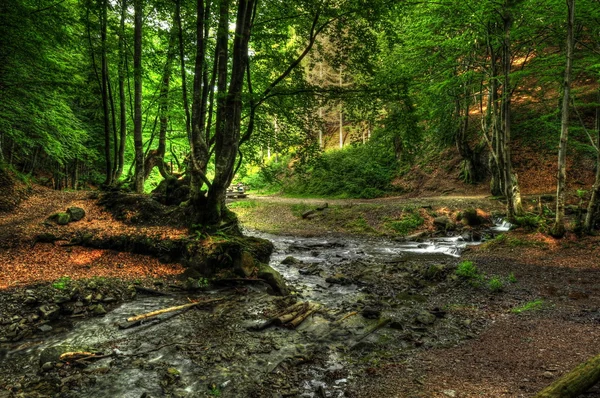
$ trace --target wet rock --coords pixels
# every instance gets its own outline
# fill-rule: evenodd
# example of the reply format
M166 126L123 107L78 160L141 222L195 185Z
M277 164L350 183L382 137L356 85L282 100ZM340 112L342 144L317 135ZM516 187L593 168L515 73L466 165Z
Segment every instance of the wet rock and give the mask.
M38 299L36 297L32 296L29 296L25 298L23 302L28 305L34 305L38 303Z
M59 295L55 295L53 299L54 303L58 304L62 304L70 301L70 297L62 294L57 294Z
M415 318L416 321L424 325L429 325L433 324L436 320L436 316L428 311L424 310L420 312L419 312Z
M52 362L46 362L41 366L41 370L45 372L47 372L54 369L54 366Z
M306 268L298 269L300 270L298 272L302 275L317 275L319 274L324 270L317 265L318 264L313 264Z
M343 286L352 284L352 280L349 278L343 275L335 275L327 278L326 277L326 282L332 284L336 284L343 285Z
M40 353L39 364L40 367L49 362L51 363L55 363L59 361L61 355L68 352L82 351L86 351L86 350L68 345L59 345L57 346L47 347Z
M79 207L71 207L67 209L67 214L70 216L70 220L74 222L78 221L84 218L85 216L85 210Z
M260 268L257 276L261 279L265 280L271 287L276 295L286 296L289 295L289 289L280 273L271 267L265 264L260 264Z
M48 332L52 330L53 328L50 326L45 324L40 326L39 325L38 329L43 332Z
M365 318L370 319L377 319L380 317L381 313L382 312L378 309L373 307L366 307L361 311L361 315Z
M282 265L295 265L302 264L302 261L292 256L288 256L283 260L281 262Z
M52 304L47 304L49 305L44 305L38 308L39 311L44 319L50 320L54 320L58 318L60 314L60 308L58 305Z
M437 229L444 230L448 229L448 227L452 225L452 222L449 217L445 216L439 216L434 219L433 222Z
M107 312L103 305L102 304L98 304L93 306L89 309L95 314L93 315L103 315L107 313Z

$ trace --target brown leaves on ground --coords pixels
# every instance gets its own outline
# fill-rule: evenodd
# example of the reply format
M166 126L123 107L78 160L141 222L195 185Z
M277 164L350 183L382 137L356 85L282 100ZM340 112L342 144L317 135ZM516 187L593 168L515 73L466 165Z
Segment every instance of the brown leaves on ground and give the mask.
M159 278L171 276L181 273L184 269L178 264L162 264L156 259L148 256L104 250L75 247L60 246L61 241L54 245L47 243L38 243L32 246L36 236L41 233L51 233L58 237L68 240L79 230L83 229L92 231L103 236L118 234L159 236L165 238L174 238L184 236L187 231L182 229L163 227L138 227L125 224L116 220L107 212L97 205L95 200L89 199L89 192L73 192L57 191L35 186L32 196L17 207L13 212L0 214L0 270L0 289L43 282L49 282L64 276L68 276L74 279L96 277L113 277L125 279L135 279L149 277ZM46 222L46 218L52 214L73 206L79 206L87 212L83 220L62 226Z

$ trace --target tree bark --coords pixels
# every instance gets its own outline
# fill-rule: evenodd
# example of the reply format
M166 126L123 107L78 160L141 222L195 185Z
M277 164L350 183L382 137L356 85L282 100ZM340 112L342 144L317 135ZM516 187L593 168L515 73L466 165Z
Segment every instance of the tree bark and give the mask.
M504 24L503 59L503 78L502 113L503 135L501 141L502 151L503 177L505 189L505 195L507 199L508 215L509 219L513 219L517 216L521 216L523 211L517 177L512 173L511 134L511 103L512 91L510 79L511 63L511 30L513 17L511 12L507 5L503 18Z
M595 127L597 134L597 152L595 181L593 185L590 200L588 204L586 216L584 223L584 232L590 234L598 219L599 206L600 202L600 105L596 109L596 114ZM598 92L598 99L600 102L600 89Z
M142 30L142 17L143 9L142 0L134 0L134 130L135 164L134 186L135 192L142 193L144 188L144 158L143 147L142 124Z
M121 14L119 38L118 44L120 61L118 71L119 101L119 115L120 125L119 132L120 132L118 153L117 162L118 163L114 177L115 181L119 179L123 173L124 163L124 156L126 140L127 121L126 116L125 76L126 70L126 59L127 55L125 51L125 24L127 5L127 0L121 0Z
M554 382L536 395L535 398L573 398L578 397L600 381L600 354L581 364L571 371Z
M99 4L101 8L101 15L100 19L101 27L101 89L102 101L103 119L104 139L105 171L106 177L103 185L108 186L112 184L112 172L110 143L110 128L108 96L108 70L106 48L107 24L107 9L108 7L107 0L103 0Z
M169 95L172 66L175 56L175 43L177 35L177 20L174 18L170 33L166 60L162 76L158 104L159 132L158 149L149 151L145 161L144 170L146 180L148 178L154 167L158 166L160 173L163 178L168 178L169 174L164 165L164 158L166 151L166 135L168 127Z
M567 26L566 65L563 83L563 94L561 114L561 131L560 144L558 156L558 174L557 185L556 216L555 223L552 230L552 235L556 237L563 237L565 233L564 217L565 207L566 171L566 157L569 127L569 109L572 62L573 57L574 37L573 31L575 7L575 0L567 0L568 17Z

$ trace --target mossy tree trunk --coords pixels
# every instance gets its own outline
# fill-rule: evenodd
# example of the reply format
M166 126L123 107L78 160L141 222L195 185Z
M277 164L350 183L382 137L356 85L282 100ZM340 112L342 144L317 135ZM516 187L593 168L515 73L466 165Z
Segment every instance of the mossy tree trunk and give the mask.
M600 381L600 354L581 364L567 374L560 378L537 394L534 398L573 398L578 397Z
M570 97L571 75L573 57L574 37L573 33L575 6L575 0L567 0L568 13L566 55L566 65L563 83L563 94L561 114L561 129L560 144L558 156L558 174L557 185L556 216L555 223L552 230L552 235L556 237L562 237L565 233L564 217L565 213L566 166L566 157L569 127L569 105Z

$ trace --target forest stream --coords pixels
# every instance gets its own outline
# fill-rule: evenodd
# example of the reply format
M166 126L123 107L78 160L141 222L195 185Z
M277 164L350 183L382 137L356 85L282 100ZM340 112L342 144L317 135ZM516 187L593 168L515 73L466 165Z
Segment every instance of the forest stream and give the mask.
M209 396L240 397L344 397L354 378L354 370L380 358L399 357L421 347L446 346L472 336L476 325L459 317L447 315L441 304L452 289L451 273L461 252L474 243L470 236L439 238L421 242L399 242L377 238L307 238L271 235L247 230L247 234L271 240L276 247L269 264L283 275L297 300L320 304L320 309L293 330L275 326L255 331L276 308L286 305L286 299L269 295L262 284L233 288L211 288L193 297L179 293L168 296L141 296L118 307L101 318L92 318L76 322L65 332L34 343L31 347L9 354L12 371L39 381L37 391L41 394L58 388L62 397L186 397ZM108 356L96 361L81 372L39 376L38 371L64 352L91 351ZM169 313L127 329L120 328L126 317L186 303L189 299L226 299L209 309L190 310L183 314ZM490 233L507 230L511 225L499 223Z

